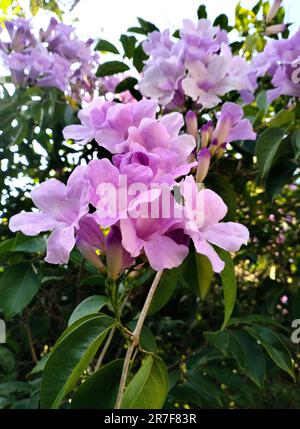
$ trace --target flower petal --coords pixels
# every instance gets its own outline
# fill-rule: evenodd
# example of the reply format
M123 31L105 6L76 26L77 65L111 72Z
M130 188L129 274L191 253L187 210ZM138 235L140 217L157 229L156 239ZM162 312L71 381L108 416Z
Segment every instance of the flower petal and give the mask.
M193 239L196 250L199 253L206 256L210 261L211 262L213 271L217 273L221 272L224 268L225 264L223 260L222 260L214 249L212 245L208 243L204 240L201 240L199 234L199 239L195 239L195 236Z
M209 226L205 229L200 232L205 238L209 242L216 245L221 248L230 251L238 251L242 244L247 244L249 237L249 232L247 228L243 225L238 223L232 222L222 222L217 224Z
M52 217L47 214L39 212L27 212L21 213L15 215L11 217L9 223L9 227L12 232L21 231L23 234L31 236L38 235L40 232L47 231L54 229L58 224Z
M63 264L68 262L70 253L75 245L74 226L66 226L68 227L59 228L55 229L50 235L48 239L47 250L47 254L45 260L46 262L54 264Z
M156 234L157 235L152 235L150 240L145 242L144 247L145 252L151 266L154 270L159 271L165 269L170 269L179 266L187 256L189 251L187 246L177 243L167 236Z

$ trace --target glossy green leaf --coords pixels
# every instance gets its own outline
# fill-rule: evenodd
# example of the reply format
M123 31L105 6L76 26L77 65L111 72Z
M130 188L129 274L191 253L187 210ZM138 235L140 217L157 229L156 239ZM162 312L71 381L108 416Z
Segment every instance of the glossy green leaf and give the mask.
M120 40L122 44L124 50L124 54L127 58L131 59L133 57L135 48L135 43L136 45L137 40L135 36L130 36L122 34L120 38Z
M110 52L115 54L119 54L119 52L117 48L110 42L106 40L102 39L100 39L97 43L95 49L96 50L103 52Z
M9 318L14 316L22 311L24 307L28 305L39 289L41 282L39 275L35 272L30 264L26 263L20 263L7 268L2 275L0 279L0 305L6 317Z
M146 351L149 352L155 353L157 350L157 343L155 337L147 326L143 326L140 337L139 345L141 349ZM134 332L133 331L135 328L137 321L133 320L135 321L132 321L127 325L130 331Z
M266 365L265 358L262 347L247 333L241 330L229 330L229 345L230 351L241 367L247 375L258 387L263 388L266 371Z
M76 391L71 403L72 409L110 409L114 408L119 386L123 365L123 359L119 359L108 363L109 364L103 366L92 375L83 383L79 387Z
M266 350L270 357L275 363L279 367L289 374L295 381L295 377L292 360L289 350L281 339L279 335L270 329L262 326L258 326L254 327L245 327L245 330L254 338L261 343Z
M283 138L285 134L284 130L280 128L269 128L260 135L257 141L256 150L256 154L261 177L263 178L266 177L272 166L280 147Z
M229 252L227 252L222 249L216 249L221 259L225 262L225 266L223 270L220 275L222 281L224 301L224 309L225 307L224 316L224 320L222 328L224 328L229 320L233 311L236 302L237 286L234 268L234 264L231 257Z
M103 77L123 72L127 71L129 68L125 63L118 61L108 61L108 62L101 64L98 68L96 74L97 77Z
M206 6L203 4L198 7L197 13L198 19L207 18Z
M41 388L41 408L58 408L63 399L73 388L80 377L91 361L110 330L115 326L116 322L110 317L103 315L91 315L78 320L65 331L52 350L43 372Z
M177 284L178 276L178 270L179 269L175 268L170 270L165 270L161 278L151 303L150 307L148 311L148 315L152 315L158 312L161 308L165 306L172 296L174 291Z
M165 402L169 387L167 368L163 361L158 356L149 355L144 360L141 367L131 380L126 388L121 406L124 409L161 409Z
M204 300L207 294L213 277L213 273L212 266L209 260L206 256L199 254L195 252L196 263L198 279L198 282L200 297Z
M74 310L70 317L69 321L68 322L68 326L69 326L76 321L85 316L88 315L99 312L103 306L107 304L109 301L108 297L99 295L92 295L87 298L80 303Z

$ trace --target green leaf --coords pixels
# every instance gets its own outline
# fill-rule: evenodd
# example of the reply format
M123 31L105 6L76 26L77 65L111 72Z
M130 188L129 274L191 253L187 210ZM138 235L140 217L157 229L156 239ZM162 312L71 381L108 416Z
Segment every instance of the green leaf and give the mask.
M158 26L157 28L154 24L139 17L137 19L141 27L145 32L146 34L150 33L154 31L159 31Z
M80 303L74 310L70 317L69 321L68 322L68 326L69 326L76 321L85 316L88 315L99 312L103 306L107 304L109 300L108 297L99 295L92 295L87 298Z
M116 86L115 93L120 93L127 90L131 90L135 88L134 87L138 82L136 78L132 77L127 77Z
M14 244L11 251L17 252L22 251L30 253L40 252L44 252L46 247L47 242L46 238L41 236L35 237L26 236L19 232L18 232L15 239Z
M134 52L133 60L133 64L136 69L140 72L143 70L144 66L144 62L148 57L145 53L143 49L141 42L136 48Z
M213 24L213 26L217 26L219 25L221 29L230 30L230 28L228 26L228 17L224 14L220 14L215 20Z
M292 358L288 349L278 334L274 332L270 329L265 327L259 326L254 327L245 327L245 330L253 337L260 342L276 365L289 374L295 382L295 376L293 367Z
M206 256L199 254L195 252L196 263L198 279L199 294L202 300L203 299L204 300L207 294L213 277L213 273L212 266L209 260Z
M136 45L137 40L135 36L130 36L122 34L120 38L124 51L125 56L130 59L133 57L135 48L135 43Z
M118 61L110 61L100 65L97 70L96 75L98 77L103 77L123 72L129 70L129 68L125 63Z
M115 54L119 54L119 52L117 48L110 42L106 40L102 39L100 39L97 43L95 49L96 50L103 52L110 52Z
M206 179L206 185L208 188L213 190L221 196L228 208L228 211L224 220L227 221L231 221L235 220L236 211L237 205L237 197L235 192L232 186L226 178L226 177L219 175L221 174L210 173Z
M217 251L221 259L225 262L225 266L223 270L220 275L222 281L224 300L224 305L225 309L224 320L222 327L223 330L230 318L233 311L236 299L237 287L234 269L234 264L230 255L230 253L218 248Z
M13 371L15 367L15 359L13 353L7 348L2 345L0 347L0 367L3 372L8 374L9 373L13 372Z
M40 359L28 375L29 376L36 374L37 374L43 371L47 361L50 355L50 353L48 353Z
M282 140L285 134L284 130L280 128L269 128L260 135L257 141L256 150L256 154L261 177L263 178L266 177L272 166L278 152L280 148Z
M204 5L200 5L198 8L197 13L198 19L207 18L206 6Z
M161 278L158 286L154 295L149 309L147 314L152 315L158 312L161 308L165 306L172 296L174 291L177 284L178 276L178 268L174 268L170 270L165 270Z
M39 275L34 272L32 266L27 263L21 263L11 266L10 268L6 269L0 279L0 305L6 317L9 318L14 316L22 311L24 307L28 305L39 289L41 282Z
M210 344L219 350L225 355L229 355L229 338L230 340L229 334L229 330L225 329L225 330L214 332L206 332L205 331L204 336Z
M292 110L282 110L279 112L270 120L269 125L270 128L279 128L286 124L289 124L294 121L295 117L295 112Z
M103 315L91 315L78 320L65 331L52 350L43 372L41 388L41 408L57 408L63 399L73 388L85 369L86 369L110 330L115 326L116 321L110 317Z
M157 343L155 337L147 326L143 326L140 337L139 344L140 348L148 352L155 353L157 350ZM133 332L137 323L136 319L132 321L128 324L128 328Z
M296 130L292 135L291 141L294 151L296 159L298 159L300 156L300 130Z
M123 359L119 359L113 361L102 367L91 376L83 383L80 386L76 391L71 403L72 409L113 409L114 407L118 391L123 365Z
M266 193L268 197L272 200L279 195L284 185L289 182L292 178L297 167L296 163L290 160L284 160L271 169L266 179L265 183Z
M265 357L263 353L262 348L250 335L245 332L241 330L229 330L229 345L230 351L241 367L247 375L258 387L263 388L266 371L266 366Z
M165 402L168 393L169 385L167 369L163 361L158 356L149 355L144 360L141 367L131 380L125 391L121 407L123 409L161 409Z

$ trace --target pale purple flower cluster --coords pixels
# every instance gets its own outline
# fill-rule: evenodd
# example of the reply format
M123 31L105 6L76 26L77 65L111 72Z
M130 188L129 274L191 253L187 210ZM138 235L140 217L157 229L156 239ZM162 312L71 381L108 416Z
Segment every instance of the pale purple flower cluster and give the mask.
M0 49L5 62L10 70L13 82L19 86L36 85L42 87L55 87L63 91L77 96L86 92L92 92L95 78L93 73L96 57L91 50L92 39L85 42L81 41L75 36L73 27L58 22L52 17L46 30L40 29L36 36L29 20L21 19L17 19L13 21L6 21L5 26L9 37L9 41L5 41L4 36L0 42Z
M256 80L249 64L241 57L232 55L226 31L212 25L210 21L205 19L200 19L196 25L190 20L183 20L183 27L180 32L181 39L171 40L168 29L162 33L156 31L150 34L148 40L143 43L143 48L150 59L146 61L139 87L143 95L156 100L164 106L169 104L176 105L183 105L185 95L190 97L204 108L212 108L221 102L221 96L232 90L239 91L247 103L253 99L253 92L256 88Z
M273 39L268 42L263 52L257 55L252 62L252 68L258 77L269 75L272 77L272 82L274 89L267 91L267 96L268 102L270 102L282 95L300 97L300 28L293 36L288 39L274 40Z
M31 197L39 211L17 214L10 219L10 229L32 236L44 231L51 231L48 241L46 261L50 263L67 263L72 249L76 246L84 256L98 268L104 267L101 259L105 254L109 276L115 278L138 259L138 263L147 261L154 270L168 269L179 266L188 254L190 240L194 242L196 251L207 256L216 272L222 271L224 264L213 247L218 246L229 251L235 251L248 241L248 229L241 224L221 221L226 215L227 207L221 198L213 191L199 188L190 170L197 165L191 156L196 147L195 137L181 132L184 123L181 113L171 113L156 119L157 103L151 100L125 105L95 99L88 107L79 113L82 124L67 127L64 133L66 138L75 138L83 143L94 139L113 154L112 161L105 159L94 159L85 166L79 166L72 172L66 185L55 179L49 179L32 191ZM225 127L228 133L221 140L228 141L242 136L243 121L239 112L229 104L222 111L215 133L220 136L220 128ZM102 232L109 227L108 236Z

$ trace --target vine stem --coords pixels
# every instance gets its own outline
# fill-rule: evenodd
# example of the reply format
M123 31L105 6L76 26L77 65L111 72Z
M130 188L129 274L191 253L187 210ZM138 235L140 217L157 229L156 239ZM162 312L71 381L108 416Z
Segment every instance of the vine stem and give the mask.
M163 271L158 271L151 286L137 323L135 328L132 334L130 343L127 350L124 362L118 393L115 405L115 409L120 409L122 401L128 375L131 359L135 348L138 344L142 328L146 317L151 303L155 292L161 278Z

